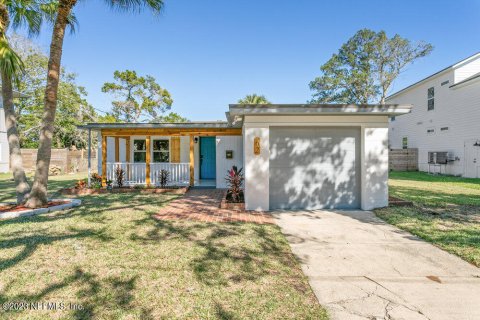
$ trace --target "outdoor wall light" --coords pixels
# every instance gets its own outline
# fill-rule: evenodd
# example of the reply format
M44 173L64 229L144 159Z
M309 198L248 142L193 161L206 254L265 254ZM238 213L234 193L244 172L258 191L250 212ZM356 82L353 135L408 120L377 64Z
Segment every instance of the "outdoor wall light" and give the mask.
M199 140L200 139L196 136L195 138L194 136L194 143L197 144Z

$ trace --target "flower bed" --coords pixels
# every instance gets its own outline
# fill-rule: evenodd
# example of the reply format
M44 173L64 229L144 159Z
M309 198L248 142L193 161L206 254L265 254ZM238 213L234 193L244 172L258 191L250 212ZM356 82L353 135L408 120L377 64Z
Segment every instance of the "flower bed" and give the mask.
M67 188L60 190L61 194L68 195L90 195L112 193L133 193L154 194L165 193L182 194L186 193L189 187L171 187L157 188L153 187L147 188L123 187L121 188L106 189L102 188L97 189L81 188Z
M18 205L13 203L0 203L0 219L7 219L33 215L61 210L69 209L80 205L81 201L77 199L52 199L44 206L37 208L33 209L26 207L22 205Z
M243 193L242 191L241 198L241 202L232 202L230 196L229 198L229 194L228 190L226 190L220 204L220 208L222 209L226 209L239 210L244 211L245 209L245 204L243 200Z

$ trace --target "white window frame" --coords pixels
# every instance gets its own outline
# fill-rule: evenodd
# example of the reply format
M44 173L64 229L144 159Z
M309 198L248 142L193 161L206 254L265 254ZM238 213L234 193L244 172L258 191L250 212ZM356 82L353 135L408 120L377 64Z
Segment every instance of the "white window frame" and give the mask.
M132 156L133 163L146 163L146 154L147 152L146 147L147 149L146 143L146 139L144 138L135 138L137 139L133 139L132 145L133 157ZM144 141L145 150L135 150L135 141ZM144 153L145 155L145 162L143 162L135 161L135 154L138 153Z
M152 163L170 163L171 158L170 155L170 139L166 138L157 138L152 140ZM166 150L155 150L155 141L166 141L168 145ZM163 162L156 162L155 159L155 153L162 153L167 154L167 156L168 160Z

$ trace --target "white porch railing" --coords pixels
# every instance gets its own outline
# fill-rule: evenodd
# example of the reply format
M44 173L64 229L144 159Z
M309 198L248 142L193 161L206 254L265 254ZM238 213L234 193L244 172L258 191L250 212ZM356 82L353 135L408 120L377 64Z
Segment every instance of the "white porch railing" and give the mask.
M167 185L188 185L190 176L189 163L150 163L150 180L152 185L159 185L158 176L162 169L167 170L169 174ZM128 163L118 162L116 163L107 163L107 179L112 180L114 185L116 185L116 179L115 172L118 167L122 168L125 173L125 185L137 185L146 184L146 163Z
M189 185L189 163L150 163L151 182L154 186L159 184L159 175L161 170L167 170L169 173L167 185Z

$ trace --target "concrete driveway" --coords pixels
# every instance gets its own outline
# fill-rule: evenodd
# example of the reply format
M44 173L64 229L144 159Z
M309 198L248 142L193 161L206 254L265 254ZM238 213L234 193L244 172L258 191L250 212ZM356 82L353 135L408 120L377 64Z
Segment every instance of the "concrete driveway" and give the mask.
M480 319L480 269L450 254L376 218L373 213L362 211L319 211L288 211L274 212L273 215L290 243L294 254L300 259L304 273L308 276L311 285L320 303L329 310L332 319Z

